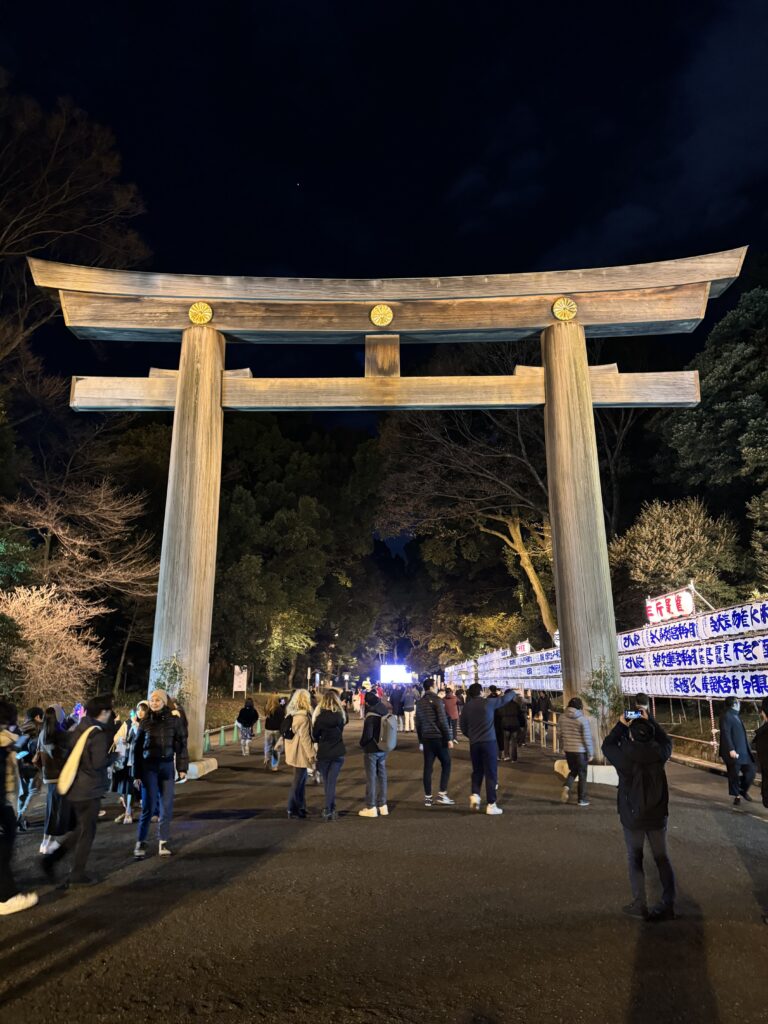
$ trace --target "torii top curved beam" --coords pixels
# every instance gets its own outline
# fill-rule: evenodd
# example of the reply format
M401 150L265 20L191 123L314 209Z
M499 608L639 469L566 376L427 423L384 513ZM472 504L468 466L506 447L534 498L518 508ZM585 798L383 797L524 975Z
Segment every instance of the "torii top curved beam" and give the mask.
M512 340L529 335L553 322L552 304L561 294L573 298L588 336L689 332L703 317L709 296L718 296L738 276L746 251L744 247L719 253L663 262L581 270L443 278L339 279L271 278L165 274L83 267L30 258L29 263L36 285L59 293L67 325L80 337L114 340L178 341L188 322L189 302L203 299L214 310L213 325L229 339L251 342L359 342L365 333L396 334L404 341L441 341ZM371 326L371 306L383 302L391 304L392 322L386 326Z

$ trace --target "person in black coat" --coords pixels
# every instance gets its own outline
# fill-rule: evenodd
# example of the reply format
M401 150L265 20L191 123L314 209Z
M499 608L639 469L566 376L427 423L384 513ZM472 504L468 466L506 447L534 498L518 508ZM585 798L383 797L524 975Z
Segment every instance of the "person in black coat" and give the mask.
M171 710L168 706L168 697L163 689L155 689L149 696L150 713L140 722L134 750L134 777L141 786L142 806L134 857L140 859L146 856L146 844L151 820L159 797L160 818L159 825L159 856L169 856L172 852L168 846L173 808L176 771L181 782L185 779L189 764L186 723L179 709Z
M11 729L17 724L17 710L14 704L0 698L0 916L5 916L31 908L37 904L39 898L35 892L21 893L12 871L12 859L16 833L16 816L11 801L16 799L18 782L14 745L18 734Z
M768 808L768 696L761 703L760 716L763 724L758 728L752 741L752 746L756 753L761 773L761 793L763 806Z
M676 888L674 872L667 852L666 835L668 816L668 789L664 765L671 755L673 742L645 710L639 710L640 717L629 721L624 714L603 742L602 753L616 769L619 776L617 806L624 832L633 902L624 908L625 913L655 921L673 919ZM643 852L646 838L649 843L662 885L662 900L649 913L646 903Z
M42 869L52 882L55 877L55 864L72 849L73 861L67 885L92 885L96 880L86 873L86 865L95 836L98 817L102 798L109 788L108 768L111 762L110 750L115 732L114 725L113 699L111 694L104 694L87 701L85 715L69 735L72 748L61 774L65 774L80 738L87 733L74 780L65 794L74 817L74 829L61 839L59 847L41 858ZM61 776L57 785L61 787Z
M437 802L441 804L452 805L456 802L449 797L447 791L451 770L451 756L450 751L453 747L453 733L442 699L434 693L434 683L431 678L424 681L424 696L416 703L416 727L417 735L424 760L423 768L424 804L428 807L433 805L432 788L432 773L435 759L440 760L441 770Z
M725 699L725 706L719 720L720 739L719 746L719 754L725 765L728 778L728 791L733 798L733 808L739 808L742 799L752 802L748 791L754 781L756 772L754 755L750 746L745 727L739 715L740 703L737 697L730 696Z
M243 756L249 756L251 744L254 737L254 729L259 719L259 713L255 706L252 698L245 698L244 707L240 709L238 716L236 720L240 729L240 736L241 748Z
M518 743L521 734L525 734L527 726L527 720L523 705L522 698L517 698L499 709L496 713L501 723L503 738L503 760L516 762L518 758Z
M336 809L336 787L339 774L344 762L346 750L343 740L343 732L347 719L336 690L330 689L325 691L318 707L313 714L312 731L312 739L317 745L316 766L323 779L325 796L325 804L322 816L324 821L337 820L338 816Z

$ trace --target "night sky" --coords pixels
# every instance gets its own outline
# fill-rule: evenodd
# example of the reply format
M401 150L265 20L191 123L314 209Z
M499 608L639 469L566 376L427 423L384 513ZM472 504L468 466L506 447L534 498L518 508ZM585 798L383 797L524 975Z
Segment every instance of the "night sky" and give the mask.
M47 103L64 94L114 131L127 178L137 183L148 210L136 225L153 251L151 268L171 272L354 277L494 273L604 265L688 256L750 243L754 254L768 251L768 4L761 0L591 4L445 3L159 3L4 5L0 63L11 72L14 87ZM242 346L229 365L253 365L255 372L305 373L319 355L261 352L261 361ZM127 359L154 362L145 347L139 355L116 354L96 372L120 372ZM41 341L53 363L65 344L58 327ZM88 345L76 343L83 363L58 368L67 373L94 371ZM677 344L674 338L657 340L660 349Z

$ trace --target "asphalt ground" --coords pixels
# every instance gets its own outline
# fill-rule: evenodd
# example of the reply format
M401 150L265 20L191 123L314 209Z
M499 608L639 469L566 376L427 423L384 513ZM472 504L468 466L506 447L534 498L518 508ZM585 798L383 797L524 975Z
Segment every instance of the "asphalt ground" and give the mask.
M500 765L501 818L469 813L469 766L466 742L455 751L451 787L456 807L423 807L420 754L410 734L390 757L390 817L360 820L364 787L358 723L353 721L338 791L339 821L322 823L322 787L308 786L309 820L288 820L285 811L290 772L265 773L259 755L246 759L232 746L221 752L218 772L178 788L171 858L158 860L154 841L146 862L131 859L136 829L113 823L114 804L99 827L89 868L105 879L95 888L64 891L43 884L37 863L40 827L19 837L16 864L20 881L41 894L37 908L0 921L0 1022L7 1024L60 1020L84 1022L217 1022L471 1024L614 1022L652 1024L768 1021L765 980L768 933L760 908L768 906L768 818L757 800L741 813L732 811L723 778L671 765L670 850L680 889L678 920L655 925L624 917L620 909L630 898L614 788L592 786L590 808L562 805L551 756L526 746L517 765ZM658 892L651 860L649 898Z

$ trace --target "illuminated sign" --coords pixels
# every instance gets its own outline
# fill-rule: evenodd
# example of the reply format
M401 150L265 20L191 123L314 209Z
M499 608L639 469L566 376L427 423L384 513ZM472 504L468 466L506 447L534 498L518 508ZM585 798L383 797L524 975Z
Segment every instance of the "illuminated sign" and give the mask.
M517 643L516 646L515 651L517 655L523 655L531 653L531 647L530 642L526 640L522 642Z
M405 665L397 664L393 665L380 665L380 681L382 685L387 684L391 685L406 684L410 684L411 680L411 674Z
M654 598L648 598L646 602L646 612L649 623L654 624L677 618L686 617L695 614L695 607L693 595L690 589L686 588L681 590Z

